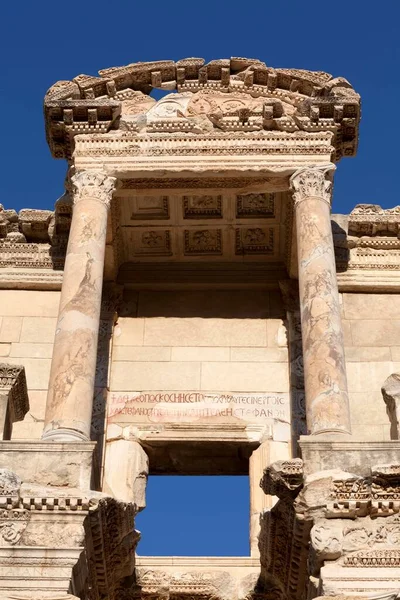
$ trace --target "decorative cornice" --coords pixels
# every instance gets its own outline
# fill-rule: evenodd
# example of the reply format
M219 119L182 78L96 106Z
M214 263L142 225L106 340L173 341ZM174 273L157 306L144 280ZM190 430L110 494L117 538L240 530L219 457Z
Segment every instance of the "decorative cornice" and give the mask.
M361 98L344 78L333 78L330 74L294 69L275 69L258 60L234 57L230 59L214 60L206 64L203 59L191 58L178 61L163 61L131 64L99 71L100 77L80 75L71 81L60 81L50 88L45 97L46 135L53 155L58 158L72 156L74 144L74 136L78 134L105 133L111 129L137 131L144 125L134 120L137 114L151 113L148 132L176 132L179 136L184 132L198 133L202 128L190 112L189 117L151 110L155 103L149 95L152 89L176 90L180 94L198 95L201 112L208 130L242 131L244 140L247 131L279 129L290 131L330 131L334 134L335 160L356 154ZM222 111L215 109L212 96L224 96L224 101L235 100L235 95L245 96L245 101L229 103ZM295 108L288 114L284 109L289 104ZM160 107L166 99L162 99L155 105Z
M299 169L291 176L290 180L295 206L304 201L310 198L318 198L324 200L330 206L331 202L332 176L335 167L332 163L331 165L308 167Z
M85 199L95 199L106 205L108 210L110 207L112 195L116 187L117 180L115 177L111 177L100 171L83 171L78 173L71 178L74 194L73 201L74 205Z
M393 236L398 234L400 229L400 206L396 206L390 209L382 209L381 205L369 204L357 204L349 215L348 220L348 229L350 234L361 236L391 235Z

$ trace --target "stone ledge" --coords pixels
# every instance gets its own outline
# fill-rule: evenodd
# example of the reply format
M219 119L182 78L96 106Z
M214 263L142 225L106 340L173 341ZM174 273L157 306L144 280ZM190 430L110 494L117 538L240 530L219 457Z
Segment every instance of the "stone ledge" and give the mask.
M11 441L0 441L0 468L4 467L14 472L25 482L31 482L39 485L59 487L72 487L87 490L91 489L92 465L92 457L96 442L68 443L62 443L25 440L13 440Z
M304 463L304 472L306 476L316 472L338 468L362 476L369 476L371 472L371 465L388 464L397 464L399 460L400 441L394 440L383 441L353 440L349 437L345 440L337 440L320 436L301 436L299 442Z

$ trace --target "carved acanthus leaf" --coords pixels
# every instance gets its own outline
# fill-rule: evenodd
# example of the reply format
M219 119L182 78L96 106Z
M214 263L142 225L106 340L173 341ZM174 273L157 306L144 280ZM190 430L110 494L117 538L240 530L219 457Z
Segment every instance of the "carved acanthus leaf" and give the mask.
M331 174L335 168L334 164L325 166L308 168L308 167L299 169L291 176L290 181L295 205L309 198L319 198L325 200L330 206L331 202L331 193L332 187Z
M78 173L71 178L74 192L74 204L84 199L96 199L103 203L109 208L111 203L112 194L116 188L117 181L115 177L111 177L102 172L92 171L83 171Z

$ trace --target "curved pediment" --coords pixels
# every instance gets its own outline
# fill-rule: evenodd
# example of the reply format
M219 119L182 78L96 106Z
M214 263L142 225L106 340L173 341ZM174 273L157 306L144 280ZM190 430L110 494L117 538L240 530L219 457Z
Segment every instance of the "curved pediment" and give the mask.
M329 131L333 133L337 160L345 155L352 156L356 153L360 112L360 97L345 79L333 77L328 73L293 69L274 69L255 59L236 58L216 60L204 65L204 59L191 58L175 62L167 61L134 64L102 70L99 77L80 75L69 81L59 81L48 90L45 100L46 134L54 157L70 157L73 150L73 139L76 134L105 133L111 130L134 133L163 133L185 135L236 132L250 133L275 130L289 132L303 131L310 132ZM157 101L149 95L154 88L166 90L171 93Z

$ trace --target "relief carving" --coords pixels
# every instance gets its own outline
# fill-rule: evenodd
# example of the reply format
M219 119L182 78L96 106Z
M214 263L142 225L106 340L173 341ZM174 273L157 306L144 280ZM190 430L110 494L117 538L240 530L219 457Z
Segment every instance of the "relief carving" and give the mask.
M17 545L19 543L24 532L27 527L29 519L29 512L21 509L13 509L9 510L5 509L0 509L0 547Z
M234 252L238 255L243 254L274 254L274 244L275 230L272 228L266 228L256 227L254 228L237 228L235 232L236 247Z
M74 204L86 198L99 200L109 208L110 207L112 195L116 187L117 181L115 177L111 177L102 172L90 171L83 171L72 176L71 180L73 188L73 200Z
M183 204L184 218L187 219L216 218L222 218L222 196L213 197L215 196L197 196L183 196Z
M237 206L236 213L238 218L273 218L275 215L275 194L271 193L250 193L250 194L237 195Z
M215 229L213 230L185 230L184 235L184 242L185 246L184 251L186 255L222 255L222 229Z
M295 204L297 204L309 198L318 198L322 199L330 205L331 201L331 197L332 181L326 176L334 170L334 165L329 165L325 167L304 168L297 171L292 175L290 180L293 191L293 196Z

